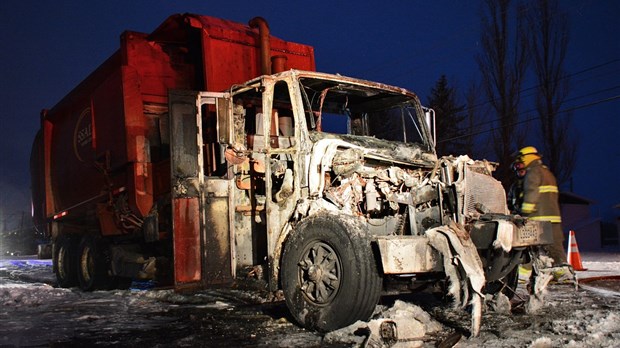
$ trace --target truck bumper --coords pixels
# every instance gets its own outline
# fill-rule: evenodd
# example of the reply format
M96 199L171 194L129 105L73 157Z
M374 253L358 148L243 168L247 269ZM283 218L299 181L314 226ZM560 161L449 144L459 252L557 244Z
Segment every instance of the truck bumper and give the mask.
M523 226L514 228L512 247L519 247L541 245L553 244L553 240L552 223L545 221L536 221L528 220Z
M425 236L376 236L375 239L379 250L381 262L384 274L407 274L437 272L443 271L443 262L442 255L429 245L429 239ZM514 248L552 244L553 238L551 223L540 221L527 221L522 227L506 220L496 220L475 224L471 234L472 241L478 249L503 248L507 253Z
M442 257L439 252L432 248L429 243L428 238L424 236L380 236L375 239L379 248L384 274L404 274L434 272L443 270Z

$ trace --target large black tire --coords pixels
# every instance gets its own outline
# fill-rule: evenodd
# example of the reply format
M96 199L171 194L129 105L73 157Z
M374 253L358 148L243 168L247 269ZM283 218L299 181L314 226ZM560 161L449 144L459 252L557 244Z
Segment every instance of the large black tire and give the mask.
M57 281L59 287L66 288L72 287L78 285L77 270L77 244L73 238L67 235L62 235L57 237L52 246L53 252L53 268Z
M109 266L108 258L105 252L106 246L101 239L90 235L85 235L78 246L77 271L80 288L84 291L89 291L112 288L117 284L114 284L112 277L108 274Z
M382 278L379 273L376 259L373 254L371 243L366 228L354 218L325 214L306 219L298 225L288 238L283 251L281 271L281 280L287 306L295 320L305 328L322 332L332 331L349 325L359 320L369 319L380 297L382 286Z

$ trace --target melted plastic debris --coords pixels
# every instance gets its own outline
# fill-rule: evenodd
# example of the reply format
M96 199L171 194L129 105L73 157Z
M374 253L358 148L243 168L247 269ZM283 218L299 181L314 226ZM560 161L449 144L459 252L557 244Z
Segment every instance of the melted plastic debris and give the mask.
M436 334L445 329L439 322L431 318L431 315L418 306L403 301L397 300L391 308L376 313L378 317L367 322L359 321L347 327L326 334L324 338L324 343L329 344L343 344L366 345L372 347L381 347L385 346L394 347L412 347L419 346L430 339L431 335Z

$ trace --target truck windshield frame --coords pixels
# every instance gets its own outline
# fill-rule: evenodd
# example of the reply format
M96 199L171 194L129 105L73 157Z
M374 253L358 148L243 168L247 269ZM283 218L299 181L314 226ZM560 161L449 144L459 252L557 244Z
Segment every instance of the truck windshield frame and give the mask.
M385 140L429 146L429 138L424 119L424 114L418 99L414 96L405 93L368 85L356 84L342 81L322 79L311 77L300 77L299 80L307 123L312 130L337 134L346 134L364 136L370 136Z

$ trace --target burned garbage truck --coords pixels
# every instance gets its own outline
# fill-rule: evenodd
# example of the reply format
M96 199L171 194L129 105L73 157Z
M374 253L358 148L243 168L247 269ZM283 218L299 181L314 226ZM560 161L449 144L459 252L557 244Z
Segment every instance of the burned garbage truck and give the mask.
M31 159L34 217L53 241L53 268L61 287L78 286L84 290L126 286L131 279L151 279L187 292L233 282L237 277L255 276L265 281L271 291L282 290L291 313L301 326L327 332L369 318L382 293L388 290L415 291L419 285L450 280L449 291L461 305L472 304L478 321L483 294L505 292L516 285L518 264L538 257L538 247L551 242L550 226L508 214L503 186L491 176L496 164L463 156L436 158L433 111L422 107L416 95L402 88L342 76L315 72L313 47L279 40L269 34L266 22L258 16L247 25L204 16L185 14L172 16L151 34L124 32L120 49L54 107L41 113L41 129L34 142Z

